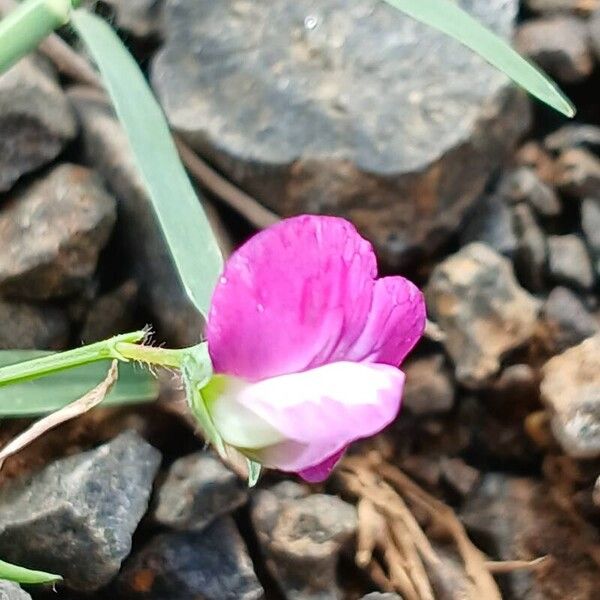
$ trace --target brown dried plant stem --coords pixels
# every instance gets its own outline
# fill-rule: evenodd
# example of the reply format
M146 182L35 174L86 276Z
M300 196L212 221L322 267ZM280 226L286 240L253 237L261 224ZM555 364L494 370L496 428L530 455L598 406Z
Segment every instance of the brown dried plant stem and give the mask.
M432 579L444 579L444 565L406 502L407 501L425 513L432 522L452 538L457 550L463 561L465 572L472 585L467 600L501 600L501 594L490 572L503 568L507 571L525 566L521 563L500 566L501 562L490 564L486 556L473 545L452 509L423 490L398 469L382 461L379 456L374 453L365 457L349 457L343 462L340 474L346 489L360 499L365 500L383 517L387 525L384 535L380 535L377 544L382 554L385 568L374 570L384 576L387 586L399 592L408 599L434 600ZM370 525L361 524L360 528L371 527L373 531L381 531L381 525L374 526L376 519L370 510L364 508L359 511L359 517L367 518ZM364 551L371 548L363 543L361 558L363 563L367 556ZM376 562L371 549L371 567L368 571L373 572L372 563ZM367 537L364 532L359 534L359 542Z
M37 421L5 446L0 452L0 470L6 459L20 451L50 430L89 411L103 401L112 388L118 377L118 368L116 359L109 369L106 377L100 384L78 399L59 410Z

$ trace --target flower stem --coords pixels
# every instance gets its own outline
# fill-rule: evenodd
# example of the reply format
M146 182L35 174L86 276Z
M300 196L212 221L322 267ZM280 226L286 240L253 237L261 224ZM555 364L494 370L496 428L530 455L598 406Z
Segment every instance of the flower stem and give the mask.
M188 349L168 349L157 347L145 346L129 342L123 341L115 344L115 350L123 357L127 359L165 367L180 368Z
M72 0L24 0L0 22L0 74L13 65L21 58L36 48L41 41L56 29L69 22L72 8Z
M97 361L109 359L128 360L132 358L137 361L142 359L124 354L119 351L119 346L125 344L125 350L131 345L142 340L146 334L145 330L124 334L99 342L64 352L53 354L28 361L0 368L0 387L36 378ZM156 348L146 348L146 350L156 351Z

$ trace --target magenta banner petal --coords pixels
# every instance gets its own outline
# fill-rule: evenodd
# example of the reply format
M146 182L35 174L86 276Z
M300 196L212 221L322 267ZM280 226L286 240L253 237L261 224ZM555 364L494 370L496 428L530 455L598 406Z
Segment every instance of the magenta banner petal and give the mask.
M424 331L426 322L426 310L422 292L410 281L402 277L396 276L376 280L373 295L373 302L363 332L346 356L345 360L365 361L399 366L421 337Z
M253 237L228 259L222 278L215 289L207 326L208 344L215 372L239 376L252 382L282 374L297 372L329 362L343 339L351 342L359 338L371 306L373 285L377 274L376 260L370 244L360 236L349 222L339 218L306 215L285 220Z
M215 371L255 381L279 375L298 372L336 361L365 361L398 365L419 338L424 328L425 312L422 295L414 285L402 277L388 277L377 281L376 260L370 243L363 239L349 222L341 218L305 215L285 220L253 237L228 260L224 273L215 291L207 326L208 345Z
M337 362L300 373L276 377L243 387L236 396L236 403L257 416L287 440L261 449L255 454L265 466L291 472L301 472L310 477L312 467L316 471L328 467L322 464L344 450L348 444L358 439L371 436L386 427L396 416L399 410L405 375L398 369L387 365L343 362ZM226 432L222 431L223 438L227 438Z

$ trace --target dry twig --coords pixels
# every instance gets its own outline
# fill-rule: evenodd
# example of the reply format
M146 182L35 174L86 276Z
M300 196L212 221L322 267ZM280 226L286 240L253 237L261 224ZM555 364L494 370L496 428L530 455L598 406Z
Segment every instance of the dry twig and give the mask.
M106 377L100 384L78 399L61 409L39 420L10 442L0 451L0 470L6 459L20 451L50 430L89 411L103 401L118 378L117 360L113 361Z
M470 600L501 600L500 592L491 574L493 569L525 568L521 562L506 564L490 563L482 552L473 545L452 509L423 490L399 470L372 455L365 457L348 457L342 464L340 475L348 491L367 501L385 517L389 533L383 542L382 551L387 574L386 579L395 589L407 598L415 597L421 600L434 600L434 580L441 581L445 579L445 566L406 503L405 499L424 511L432 521L452 538L463 561L465 573L472 585L466 597ZM380 572L372 567L377 562L372 559L369 571Z

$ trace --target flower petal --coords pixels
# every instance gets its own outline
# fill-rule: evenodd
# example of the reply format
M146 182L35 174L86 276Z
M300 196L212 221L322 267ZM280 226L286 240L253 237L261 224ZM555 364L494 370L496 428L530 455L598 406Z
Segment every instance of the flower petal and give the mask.
M405 376L400 370L387 365L338 362L300 373L279 376L243 386L230 388L231 394L225 394L215 400L211 410L215 425L226 442L239 445L237 429L233 440L227 428L232 421L224 416L226 412L251 414L262 424L251 428L258 433L268 424L270 432L277 431L283 441L272 443L275 437L272 433L263 440L263 448L259 448L261 438L247 437L243 440L253 450L252 455L266 466L286 471L311 473L310 469L328 468L321 464L346 448L352 441L373 435L390 423L398 413Z
M353 225L342 218L304 215L285 220L253 237L229 258L214 293L207 326L208 344L215 372L237 376L252 381L313 368L331 362L349 360L364 356L366 360L397 365L414 343L414 337L420 328L417 317L424 314L421 294L402 277L387 278L376 283L377 265L371 245L359 235ZM405 310L413 311L406 320ZM379 350L375 353L370 345L376 345Z
M375 282L372 305L365 325L360 337L344 359L387 364L398 366L419 340L424 332L426 321L425 303L422 292L411 282L403 277L395 276L380 279Z
M346 449L344 448L315 466L304 469L298 472L298 475L306 481L310 483L318 483L327 479L336 465L342 457Z

